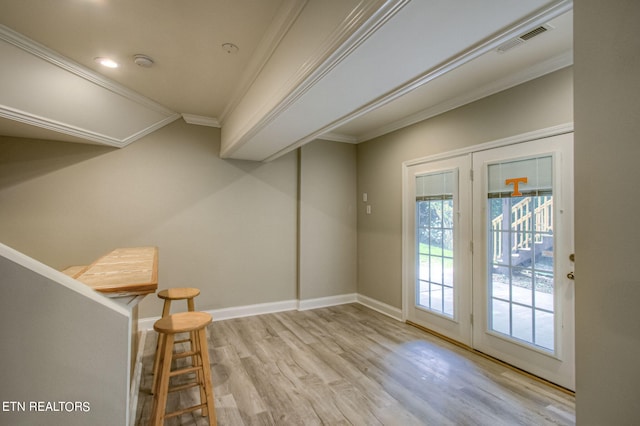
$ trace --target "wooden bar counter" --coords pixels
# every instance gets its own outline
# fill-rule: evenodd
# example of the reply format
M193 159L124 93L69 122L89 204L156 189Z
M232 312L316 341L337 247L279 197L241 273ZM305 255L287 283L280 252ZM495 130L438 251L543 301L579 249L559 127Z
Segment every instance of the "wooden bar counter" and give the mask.
M136 247L134 248L118 248L101 257L88 266L74 266L64 269L64 273L85 284L108 297L120 299L123 304L128 305L138 301L147 294L153 293L157 290L158 280L158 247Z

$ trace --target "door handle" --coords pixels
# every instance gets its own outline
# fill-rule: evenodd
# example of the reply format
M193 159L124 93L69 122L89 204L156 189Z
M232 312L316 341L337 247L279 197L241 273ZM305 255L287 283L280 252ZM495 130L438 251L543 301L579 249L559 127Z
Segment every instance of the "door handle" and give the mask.
M575 280L575 275L573 271L572 271L567 274L567 278L571 280ZM569 256L569 260L572 262L575 262L575 254L573 253L572 252Z

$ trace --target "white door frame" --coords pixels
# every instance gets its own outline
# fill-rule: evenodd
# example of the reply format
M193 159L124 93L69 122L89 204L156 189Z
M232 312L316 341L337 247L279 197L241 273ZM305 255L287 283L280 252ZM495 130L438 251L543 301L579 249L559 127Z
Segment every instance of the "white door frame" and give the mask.
M408 228L413 222L414 208L406 207L415 204L407 202L410 200L415 201L415 194L410 194L411 185L409 181L411 177L410 169L412 166L455 157L489 149L511 145L574 132L573 122L561 125L547 128L510 137L443 153L406 161L402 165L402 284L402 318L404 322L408 319L410 306L410 292L415 292L415 284L413 280L415 264L412 255L414 251L412 234L416 230Z

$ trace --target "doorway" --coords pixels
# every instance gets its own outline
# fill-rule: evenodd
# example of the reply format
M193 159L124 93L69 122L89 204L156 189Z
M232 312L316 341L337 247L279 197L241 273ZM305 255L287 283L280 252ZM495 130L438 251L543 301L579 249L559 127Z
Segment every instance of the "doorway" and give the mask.
M405 167L404 194L404 285L403 312L405 319L569 389L574 389L574 310L571 254L573 250L573 201L572 132L536 140L500 146L483 147L446 158L426 159Z

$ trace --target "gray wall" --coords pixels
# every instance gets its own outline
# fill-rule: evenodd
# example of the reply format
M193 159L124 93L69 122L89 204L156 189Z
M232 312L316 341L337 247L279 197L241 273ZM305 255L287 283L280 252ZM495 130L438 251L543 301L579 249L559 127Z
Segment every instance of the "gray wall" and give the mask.
M324 141L316 141L301 148L300 193L300 243L299 247L300 300L303 300L356 293L357 279L356 166L356 146L348 144Z
M576 321L577 423L581 425L637 425L640 418L640 320L638 314L638 303L640 299L640 279L637 272L640 255L640 228L634 224L640 210L640 169L638 165L640 153L640 38L637 31L640 14L640 2L633 0L606 2L595 0L575 1L575 78L576 268Z
M358 203L358 293L401 309L402 277L402 162L496 140L573 121L573 111L572 68L567 68L475 102L444 114L361 144L357 145L358 198L366 191L373 212L367 216L364 203Z
M116 247L154 245L159 247L159 287L194 286L202 290L195 306L202 310L296 299L297 155L292 153L268 164L219 159L220 129L189 125L180 120L122 149L114 149L79 144L0 137L0 241L56 269L75 264L86 264ZM157 297L147 297L141 302L139 314L141 318L160 316L161 304Z
M35 272L14 260L3 257L9 249L0 246L0 338L2 342L0 353L0 399L3 403L13 401L23 403L25 411L21 411L19 406L0 411L0 424L5 425L125 425L128 404L129 382L127 374L129 327L129 315L121 307L120 312L86 297L70 288L60 285L45 274ZM40 401L46 404L39 410L33 410L31 405ZM76 409L75 402L81 403L80 409ZM46 402L54 404L47 410ZM43 267L52 273L58 274L49 268ZM60 405L60 401L73 404Z

